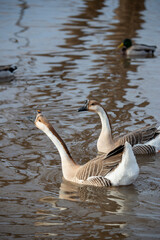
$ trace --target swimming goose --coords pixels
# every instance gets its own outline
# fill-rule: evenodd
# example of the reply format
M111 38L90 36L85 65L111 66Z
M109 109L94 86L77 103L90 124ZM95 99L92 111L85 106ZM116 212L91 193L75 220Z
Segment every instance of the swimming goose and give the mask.
M132 45L132 43L131 39L124 39L122 43L118 46L118 48L122 48L122 53L125 55L143 56L152 56L154 55L154 51L155 51L157 47L155 46L151 46L143 44L138 44Z
M140 129L133 131L128 134L121 136L117 138L113 139L112 134L111 125L107 114L103 107L100 104L100 103L94 100L86 100L84 106L78 109L79 113L81 111L89 111L94 112L98 114L101 120L102 127L100 135L97 142L97 148L99 152L107 153L107 154L115 148L123 144L127 141L133 146L133 150L134 154L148 154L155 153L160 151L160 128L157 128L153 126L140 128Z
M51 140L54 144L59 152L61 158L62 168L63 177L68 181L80 184L98 186L98 187L107 186L111 186L128 185L134 182L139 174L139 168L135 157L133 153L131 145L126 141L125 146L121 146L108 154L108 155L104 154L97 157L89 161L83 165L79 165L73 160L67 147L64 142L55 130L48 120L44 117L40 111L38 111L35 121L36 127L43 131Z
M14 79L14 74L13 72L18 68L15 66L8 65L6 66L0 66L0 82L5 81L10 81Z

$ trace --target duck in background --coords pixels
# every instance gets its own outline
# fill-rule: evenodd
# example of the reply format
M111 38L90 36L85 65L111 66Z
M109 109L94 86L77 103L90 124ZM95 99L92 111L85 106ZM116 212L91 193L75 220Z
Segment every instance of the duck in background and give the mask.
M8 65L4 66L0 66L0 82L7 82L11 81L15 78L14 73L14 72L17 68L16 66Z
M122 48L122 53L123 55L132 56L153 56L155 51L157 47L156 46L152 46L144 44L132 44L132 40L127 38L125 39L124 39L122 43L118 46L118 48Z

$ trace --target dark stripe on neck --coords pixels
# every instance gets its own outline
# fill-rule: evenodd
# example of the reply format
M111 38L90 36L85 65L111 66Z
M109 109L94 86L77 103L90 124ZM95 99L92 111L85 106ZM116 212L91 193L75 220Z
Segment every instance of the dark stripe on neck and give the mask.
M47 123L47 126L49 129L53 134L60 142L64 148L66 152L72 160L74 162L68 149L66 145L59 135L55 130L50 123Z

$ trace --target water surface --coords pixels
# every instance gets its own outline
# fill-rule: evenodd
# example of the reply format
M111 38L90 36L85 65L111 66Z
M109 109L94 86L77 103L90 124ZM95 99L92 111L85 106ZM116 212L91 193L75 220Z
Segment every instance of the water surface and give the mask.
M0 83L0 90L0 138L1 142L0 149L1 160L0 169L0 235L2 240L11 239L160 239L160 233L159 227L160 221L160 189L159 185L160 155L145 156L137 158L140 168L140 174L137 180L133 185L125 187L102 189L76 186L63 180L62 176L60 158L57 151L50 140L29 121L29 116L34 118L37 108L41 109L66 143L76 161L82 164L96 155L96 142L100 129L99 117L91 113L78 113L77 109L82 105L85 99L96 99L102 103L109 115L112 124L113 132L117 135L150 124L160 124L160 109L159 102L160 80L160 45L160 5L158 0L152 1L144 1L108 0L104 1L92 0L31 1L1 0L0 17L0 28L1 32L0 41L0 65L13 64L18 66L15 80L10 83ZM154 58L123 58L116 48L125 37L130 37L137 43L144 43L159 46Z

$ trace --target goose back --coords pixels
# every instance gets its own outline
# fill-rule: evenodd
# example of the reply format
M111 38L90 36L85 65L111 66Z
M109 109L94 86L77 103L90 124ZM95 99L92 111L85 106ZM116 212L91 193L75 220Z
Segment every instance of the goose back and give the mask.
M159 133L157 130L158 129L154 126L150 126L152 127L144 127L137 130L133 131L132 132L120 137L114 139L114 143L115 141L116 145L123 144L127 141L128 142L133 146L137 144L143 144L147 142L156 137Z
M122 159L122 153L119 153L119 154L111 156L109 156L109 157L103 154L101 155L99 155L95 158L91 160L79 168L76 175L77 180L82 181L86 181L88 178L98 176L105 177L108 173L112 171L118 166Z

